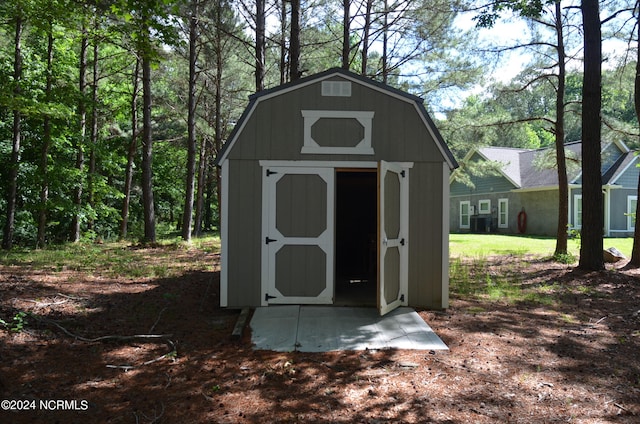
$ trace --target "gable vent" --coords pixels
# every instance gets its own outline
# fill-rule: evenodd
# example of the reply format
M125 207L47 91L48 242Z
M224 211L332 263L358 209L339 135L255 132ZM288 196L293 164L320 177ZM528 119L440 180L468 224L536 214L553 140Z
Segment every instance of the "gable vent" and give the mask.
M351 97L351 82L345 81L322 81L322 96L347 97Z

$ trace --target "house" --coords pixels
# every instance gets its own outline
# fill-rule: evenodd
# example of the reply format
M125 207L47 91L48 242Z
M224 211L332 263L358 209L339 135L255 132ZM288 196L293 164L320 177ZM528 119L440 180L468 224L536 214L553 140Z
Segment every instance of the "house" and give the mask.
M495 232L509 234L522 233L536 235L553 236L557 235L558 215L558 183L554 148L535 149L524 149L497 147L473 148L461 162L467 164L479 161L492 162L501 164L498 174L471 177L474 188L462 183L455 176L451 176L450 221L450 232ZM608 237L625 237L633 235L635 222L630 214L635 212L637 197L638 173L636 152L631 151L623 142L602 143L602 188L604 195L604 223L603 234ZM569 230L580 230L582 223L582 202L581 141L565 144L569 188Z
M376 305L383 314L400 305L446 309L448 302L449 175L457 164L425 109L420 98L340 69L331 70L252 95L248 105L217 159L217 165L222 168L222 193L221 306L230 308L265 306L276 304L351 304Z

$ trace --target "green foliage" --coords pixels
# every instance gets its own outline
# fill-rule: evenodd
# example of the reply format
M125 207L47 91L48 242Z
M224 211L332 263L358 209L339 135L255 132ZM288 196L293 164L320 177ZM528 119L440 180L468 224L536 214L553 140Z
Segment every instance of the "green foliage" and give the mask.
M141 125L132 129L132 104L136 58L149 55L152 60L152 133L154 144L153 170L156 217L161 231L176 231L184 208L187 119L186 111L189 3L164 0L117 0L80 6L69 0L8 0L0 3L0 163L9 163L12 145L13 109L21 113L21 141L14 245L34 245L39 211L44 207L47 215L46 241L55 245L69 238L72 221L79 219L82 241L111 240L118 237L124 196L128 148L132 138L139 135ZM409 3L388 13L389 25L385 28L383 4L374 2L369 43L367 76L382 79L381 41L385 33L388 41L386 77L389 84L424 97L429 110L444 118L437 124L459 160L472 146L489 145L534 148L552 145L553 137L548 121L528 119L535 115L553 118L553 78L542 78L522 89L526 77L549 67L538 59L515 82L489 85L483 93L470 96L464 90L485 82L487 62L472 54L477 43L476 31L464 32L454 25L463 2L439 0ZM226 0L200 3L196 138L206 150L207 173L214 173L213 159L240 116L254 85L251 16L238 4ZM340 65L342 15L341 4L321 2L303 6L301 65L307 75ZM617 137L634 147L637 124L632 102L634 68L631 64L606 71L603 77L604 118L616 131L607 131L607 137ZM290 29L287 21L283 28L270 24L267 45L267 87L280 84L281 51L286 52ZM140 142L138 138L128 220L129 236L134 240L142 234ZM500 0L488 8L486 26L503 11L513 11L516 16L535 16L549 1ZM15 15L19 12L24 22L21 50L23 68L19 94L15 96L13 75ZM353 20L350 33L351 69L360 73L364 39L362 15ZM214 229L218 212L214 178L207 179L205 229ZM582 79L578 72L571 72L567 80L567 103L571 105L580 100ZM86 36L88 43L85 93L79 91L80 42ZM496 172L496 164L462 170L456 177L472 183L472 177ZM51 139L47 155L46 180L41 168L45 117L51 120ZM579 138L579 116L567 115L567 141ZM97 44L97 98L93 100L93 44ZM53 35L53 60L49 76L46 57L48 32ZM7 192L9 175L7 167L0 167L0 191ZM46 181L50 195L45 205L40 205L39 192ZM86 106L86 132L81 134L80 100ZM5 223L7 203L4 195L0 201L0 219ZM467 97L456 110L443 110L462 95ZM74 197L79 186L83 189L79 205ZM216 110L215 93L221 93L220 110ZM53 83L50 94L45 89L48 75ZM95 113L96 139L90 138ZM76 164L80 151L85 156L81 167ZM272 8L270 19L282 12ZM141 116L141 99L135 111ZM550 53L541 50L538 58ZM89 173L90 162L96 168Z
M21 332L27 324L26 317L29 315L23 311L19 311L14 315L12 319L8 322L0 318L0 324L8 330L12 332Z

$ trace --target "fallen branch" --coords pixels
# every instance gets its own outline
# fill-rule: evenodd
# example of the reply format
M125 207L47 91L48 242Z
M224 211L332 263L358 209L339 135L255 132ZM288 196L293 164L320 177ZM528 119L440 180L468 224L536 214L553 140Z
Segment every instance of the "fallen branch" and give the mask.
M607 317L608 316L604 316L594 323L594 325L596 325L600 323L606 319Z
M55 293L59 296L72 300L85 300L85 298L74 296L66 295L62 293Z
M36 308L41 308L63 304L69 302L69 300L65 300L54 302L44 303L36 300L28 299L22 299L22 301L34 303ZM13 299L16 300L20 300L18 299Z
M171 356L175 356L177 354L177 350L174 343L170 340L166 340L167 344L170 345L171 350L165 354L158 357L152 360L146 361L139 365L117 365L107 364L105 367L115 369L121 369L125 371L129 371L147 365L154 363Z
M157 319L156 320L149 330L149 333L152 333L154 330L156 326L159 322L163 313L167 308L168 307L166 307L162 309L158 315Z
M109 335L93 338L86 338L75 334L71 332L56 322L55 321L29 314L33 318L39 321L44 323L51 324L58 328L62 331L69 336L81 341L88 342L95 342L111 340L115 340L122 341L126 340L143 339L159 339L164 338L171 337L171 334L143 334L126 336L116 335Z
M632 411L619 404L614 402L613 405L620 409L624 411L633 414L631 415L635 415L636 414Z

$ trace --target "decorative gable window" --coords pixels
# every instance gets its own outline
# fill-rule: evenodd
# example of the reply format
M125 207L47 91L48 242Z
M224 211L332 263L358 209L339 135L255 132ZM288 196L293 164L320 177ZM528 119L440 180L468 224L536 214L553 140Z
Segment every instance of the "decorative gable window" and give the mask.
M484 200L479 200L478 205L478 213L481 214L490 214L491 212L491 201L488 199L482 199Z
M372 122L375 112L365 111L310 110L301 110L304 121L304 142L300 153L307 154L349 154L374 155L372 144ZM336 127L344 130L336 132Z

